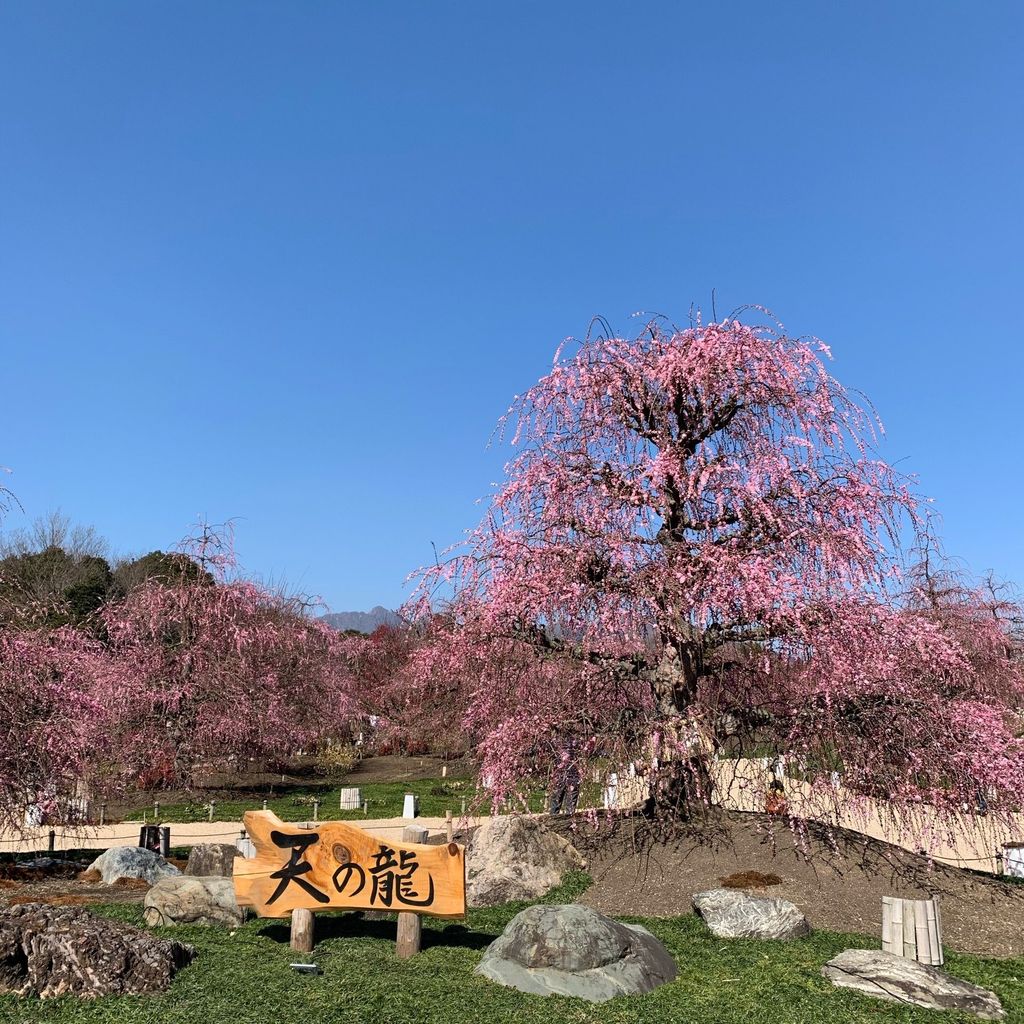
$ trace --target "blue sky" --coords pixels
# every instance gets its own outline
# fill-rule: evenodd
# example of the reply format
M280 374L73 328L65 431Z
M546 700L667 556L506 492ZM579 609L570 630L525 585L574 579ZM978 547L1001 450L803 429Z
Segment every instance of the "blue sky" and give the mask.
M1024 582L1021 392L1024 15L1016 3L514 3L62 3L9 0L0 9L0 336L3 407L0 459L26 512L8 516L8 530L58 506L131 552L171 545L197 518L237 518L238 551L247 570L320 595L336 610L400 603L405 574L473 524L505 457L485 442L511 397L543 374L559 341L600 313L625 331L639 308L685 318L690 305L767 304L793 333L816 333L833 347L835 376L872 397L889 430L883 453L916 476L943 516L947 547L973 566Z

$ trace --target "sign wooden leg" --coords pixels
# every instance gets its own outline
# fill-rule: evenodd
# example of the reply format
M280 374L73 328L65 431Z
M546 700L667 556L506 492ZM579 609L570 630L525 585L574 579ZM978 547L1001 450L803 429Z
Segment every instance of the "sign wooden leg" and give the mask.
M396 952L398 957L404 959L415 955L421 950L421 918L417 913L399 912L398 917L396 943Z
M290 942L291 948L297 951L307 953L312 952L314 945L314 928L315 920L313 912L307 909L298 908L291 911L291 935Z
M400 912L398 915L396 941L396 953L399 958L408 958L417 954L421 948L421 940L422 924L420 916L416 913ZM402 840L407 843L425 843L427 836L427 830L421 826L407 826L403 831Z

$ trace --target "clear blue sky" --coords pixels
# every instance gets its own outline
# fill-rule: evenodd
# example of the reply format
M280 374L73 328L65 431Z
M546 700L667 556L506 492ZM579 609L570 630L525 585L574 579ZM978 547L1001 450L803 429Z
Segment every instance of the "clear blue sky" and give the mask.
M485 444L508 400L546 371L557 343L600 313L625 330L638 308L684 318L690 305L765 303L796 333L817 333L833 346L835 375L872 397L889 429L884 454L914 472L943 515L947 547L974 566L1024 582L1021 457L1024 15L1018 3L231 3L50 2L7 0L0 9L0 330L3 424L0 459L26 511L7 517L11 529L56 506L105 533L121 551L170 546L201 513L214 521L236 516L239 553L247 570L320 594L338 611L401 602L404 575L473 523L504 458Z

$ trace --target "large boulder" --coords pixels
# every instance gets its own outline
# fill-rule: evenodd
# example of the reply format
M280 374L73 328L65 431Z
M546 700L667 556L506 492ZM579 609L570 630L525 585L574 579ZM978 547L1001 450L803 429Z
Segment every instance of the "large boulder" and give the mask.
M231 877L233 873L233 865L235 857L240 856L238 848L231 844L198 844L191 847L185 870L186 875L206 877L210 876Z
M693 906L714 935L721 938L744 938L786 940L795 939L809 934L810 928L806 918L796 905L783 899L755 897L741 891L722 888L693 895Z
M157 853L140 847L111 847L94 860L87 870L98 872L103 882L107 884L113 884L122 878L141 879L151 885L162 877L180 874L180 870Z
M547 828L538 819L522 816L498 816L489 819L476 830L470 842L467 855L467 900L471 906L492 906L511 901L527 901L539 898L558 885L566 871L585 868L585 861L572 844Z
M178 875L161 878L147 891L144 902L144 918L147 925L162 926L185 924L218 925L237 927L243 923L244 915L236 900L233 880L223 877Z
M193 947L156 937L141 929L94 915L81 907L23 904L0 909L0 992L23 996L54 997L68 995L90 998L111 995L136 995L167 990L176 971L190 962L194 954Z
M532 994L573 996L593 1002L601 1002L620 995L644 993L674 979L678 973L676 963L662 944L645 928L613 921L592 908L573 905L535 905L519 913L486 951L475 972L501 984Z
M850 949L841 953L823 966L821 974L837 986L847 988L881 999L936 1010L961 1010L987 1020L1002 1020L1005 1016L999 998L991 991L951 976L935 967L879 950Z

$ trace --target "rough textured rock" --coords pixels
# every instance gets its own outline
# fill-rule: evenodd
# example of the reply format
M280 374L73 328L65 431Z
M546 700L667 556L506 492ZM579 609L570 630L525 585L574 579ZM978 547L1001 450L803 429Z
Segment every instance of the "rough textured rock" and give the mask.
M991 991L953 977L936 968L883 951L851 949L845 951L826 963L821 973L837 986L849 988L877 998L937 1010L961 1010L988 1020L1000 1020L1006 1017L998 997Z
M741 891L722 888L697 894L693 898L694 908L715 936L723 938L745 938L787 940L795 939L809 934L810 928L803 914L796 905L783 899L755 897Z
M185 924L218 925L237 927L243 923L244 915L236 900L233 881L224 877L178 875L161 878L147 891L144 903L144 919L148 926Z
M21 904L0 910L0 993L46 997L69 995L90 998L108 995L135 995L166 990L177 970L189 963L195 951L190 946L156 937L141 929L93 915L81 907L59 907L37 904Z
M486 951L475 972L499 983L532 994L573 996L595 1002L605 1001L619 995L647 992L676 978L677 966L665 947L645 928L613 921L590 907L574 905L534 905L519 913Z
M111 884L122 878L136 878L141 879L152 885L161 877L180 874L180 870L157 853L143 848L126 846L109 848L92 862L87 870L98 871L104 883Z
M197 844L191 848L185 870L185 875L207 877L212 876L231 877L233 873L233 864L235 857L239 856L241 852L232 844Z
M467 900L471 906L492 906L511 901L537 899L559 884L566 871L585 868L585 861L572 844L548 829L537 819L520 816L498 816L488 820L473 834L467 854Z

